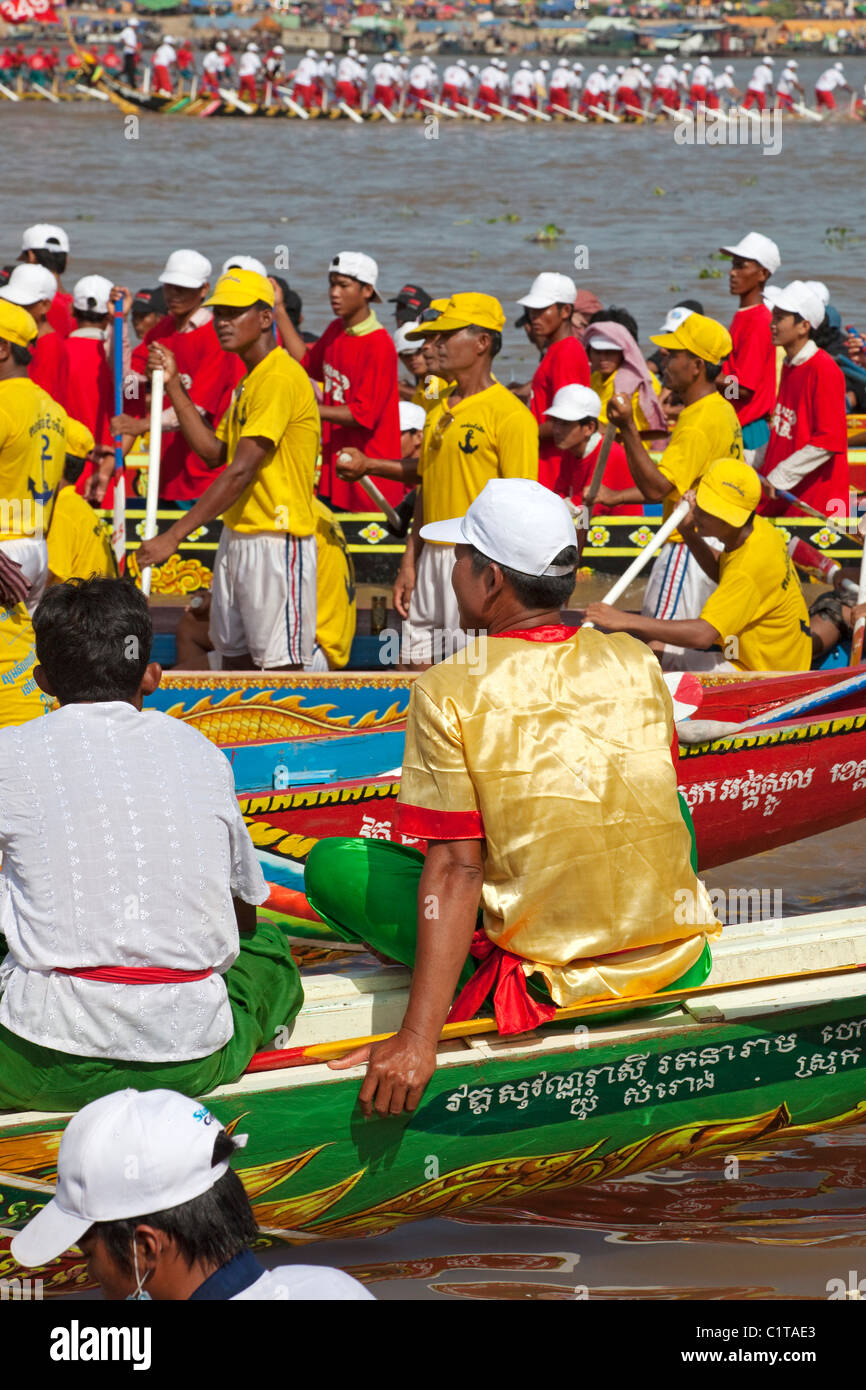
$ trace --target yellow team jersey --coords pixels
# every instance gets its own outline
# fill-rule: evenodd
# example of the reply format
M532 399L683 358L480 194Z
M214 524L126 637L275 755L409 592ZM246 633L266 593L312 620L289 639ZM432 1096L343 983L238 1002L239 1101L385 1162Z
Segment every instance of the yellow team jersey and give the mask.
M611 372L607 378L603 379L600 372L592 372L590 380L590 386L600 397L602 409L599 418L599 423L603 426L607 424L607 405L615 389L616 372ZM635 420L639 430L647 430L651 428L639 404L639 392L637 389L632 396L632 406ZM650 372L650 377L653 389L656 396L660 395L661 388L659 380L654 373Z
M714 461L726 457L743 458L742 430L732 404L717 392L713 392L682 409L673 429L670 442L665 449L658 464L659 471L673 484L673 490L664 498L663 513L665 520L674 509L684 493L694 486ZM681 541L680 533L674 532L671 541Z
M347 665L356 627L356 608L353 565L342 530L335 516L317 496L313 502L316 524L317 558L317 607L316 642L322 648L331 669L341 669Z
M0 606L0 727L21 724L50 711L56 706L53 697L45 695L39 688L33 675L33 669L36 663L35 638L31 620L24 604L20 603L11 608Z
M808 611L797 574L794 570L781 532L766 518L755 516L751 533L738 549L720 554L720 582L704 606L701 616L719 632L721 644L729 660L741 670L806 671L811 667L812 649Z
M236 387L232 400L216 431L218 438L227 444L227 460L231 464L242 437L263 437L273 444L252 482L223 516L224 524L238 533L286 533L300 537L312 535L316 529L312 503L315 467L320 445L320 417L309 376L282 348L274 348Z
M64 582L70 579L95 577L116 578L118 572L109 528L72 486L65 486L58 493L46 539L47 543L49 572L55 581Z
M49 504L62 473L65 460L66 412L47 393L28 378L13 378L0 383L0 531L0 540L42 535L49 515Z
M491 477L517 477L538 480L538 427L530 411L515 395L497 382L483 391L452 404L449 397L442 397L427 414L419 465L425 523L463 516Z
M437 404L440 399L453 389L453 384L440 377L429 373L419 381L411 398L411 403L420 406L428 413Z
M544 977L555 1003L566 1006L593 997L651 992L678 978L698 960L708 935L718 931L708 894L689 866L690 839L680 812L670 747L674 734L672 705L657 661L647 647L623 633L608 636L588 629L550 641L485 636L416 677L411 694L396 826L402 833L426 838L483 840L483 931L502 949L520 956ZM677 900L684 887L692 910L678 913Z

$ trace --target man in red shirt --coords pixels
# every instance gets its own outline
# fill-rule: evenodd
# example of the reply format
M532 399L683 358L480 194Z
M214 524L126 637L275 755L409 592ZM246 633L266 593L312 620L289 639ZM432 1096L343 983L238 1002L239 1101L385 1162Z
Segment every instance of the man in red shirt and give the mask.
M734 405L743 433L744 457L752 463L755 451L769 441L769 421L776 395L776 350L772 339L770 311L763 300L766 283L781 264L778 248L772 240L756 232L749 232L737 245L720 248L722 254L731 257L729 280L730 293L739 296L739 308L730 326L733 350L723 365L715 386Z
M767 496L761 510L774 515L797 514L797 508L776 497L777 490L792 492L806 503L834 517L847 517L850 484L847 445L845 381L840 367L827 352L817 346L812 336L825 317L824 305L817 293L803 281L794 281L781 289L768 289L763 297L772 310L772 342L785 350L778 395L770 423L770 437L763 458L755 461L764 479Z
M0 291L0 298L26 309L37 324L38 336L29 346L31 360L28 369L28 376L56 401L63 402L66 396L66 340L53 331L47 317L56 291L55 277L47 268L33 264L18 264L7 282Z
M401 458L397 356L393 341L372 310L371 303L382 301L376 290L378 267L374 259L360 252L339 252L328 269L330 305L336 316L318 341L309 347L290 323L285 325L286 349L302 364L313 381L323 383L323 396L319 408L323 425L322 464L319 492L336 512L369 511L370 499L358 483L344 481L337 476L336 460L344 448L355 448L368 457L387 460ZM377 485L390 503L400 502L406 490L400 481L384 479Z
M590 387L580 384L569 384L558 389L550 406L544 412L552 428L552 438L562 459L558 474L551 486L552 490L580 505L589 486L599 457L603 440L598 428L602 407L601 398ZM615 442L611 445L597 497L597 504L605 515L617 514L640 515L643 511L643 497L634 485L624 448Z
M108 355L113 281L100 275L88 275L76 282L73 293L73 310L76 326L66 340L65 393L60 402L71 416L86 426L93 436L97 451L102 451L106 463L98 469L88 462L76 485L76 490L94 503L110 507L113 501L113 457L114 441L111 426L114 396L114 383Z
M558 389L573 384L589 386L590 370L586 352L572 324L573 307L577 291L571 277L545 271L536 277L528 294L517 302L525 308L531 325L533 338L544 353L532 379L529 407L539 427L539 482L553 490L560 490L556 484L567 458L555 441L553 420L546 417Z
M76 327L72 314L72 296L62 289L60 278L66 269L70 247L68 235L61 227L49 224L35 224L24 231L22 239L22 248L19 261L45 266L54 275L57 289L47 318L54 331L65 337Z

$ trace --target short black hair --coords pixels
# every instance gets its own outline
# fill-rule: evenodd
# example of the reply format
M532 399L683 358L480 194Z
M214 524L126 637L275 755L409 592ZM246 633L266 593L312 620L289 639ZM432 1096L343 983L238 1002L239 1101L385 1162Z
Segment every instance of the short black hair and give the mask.
M559 566L571 566L571 572L562 576L530 576L496 562L518 599L529 608L545 609L562 608L571 596L575 583L575 571L579 557L576 545L567 547L557 554L550 563ZM470 544L470 561L474 573L479 574L494 561Z
M93 324L99 326L103 325L109 316L107 311L101 312L91 309L84 310L73 306L72 311L74 317L80 324Z
M685 308L689 309L693 312L703 315L704 312L702 303L694 299L686 299L678 302L673 308Z
M35 259L35 263L40 265L57 275L61 275L66 271L68 257L66 252L44 248L33 248L32 253Z
M22 367L28 367L32 361L32 352L30 348L22 345L10 342L10 346L12 359L15 364Z
M86 1234L101 1237L110 1256L126 1274L133 1274L132 1248L135 1229L142 1224L155 1227L173 1239L181 1256L190 1268L199 1261L221 1267L256 1240L258 1231L247 1194L237 1173L229 1168L207 1192L173 1208L132 1218L93 1223ZM212 1158L212 1167L230 1158L239 1145L222 1129L216 1136Z
M501 332L482 326L472 324L467 326L470 332L476 335L483 333L487 334L490 339L490 354L491 360L495 358L501 350L502 344L502 336Z
M153 633L146 597L127 579L92 578L76 579L48 588L33 617L37 660L42 666L61 705L131 699L137 693L149 659Z
M273 278L280 287L283 295L284 306L287 314L294 327L298 330L300 326L302 311L302 300L298 292L292 289L284 277L274 276Z
M634 317L626 309L613 305L606 308L596 311L590 316L589 324L607 321L619 324L627 329L636 342L638 341L638 326Z

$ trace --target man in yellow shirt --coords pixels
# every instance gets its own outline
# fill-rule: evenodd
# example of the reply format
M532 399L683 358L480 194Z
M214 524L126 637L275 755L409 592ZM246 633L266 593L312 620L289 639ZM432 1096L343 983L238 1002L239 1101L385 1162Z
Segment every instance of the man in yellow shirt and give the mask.
M405 845L362 839L322 839L312 848L304 873L310 904L347 940L361 940L413 969L407 1013L395 1037L343 1057L335 1068L370 1062L359 1100L363 1109L392 1114L415 1109L436 1064L436 1047L445 1018L470 1019L491 994L500 1033L519 1033L551 1019L556 1006L598 999L624 1001L639 993L701 984L711 967L708 937L718 932L708 895L690 865L690 835L681 816L671 753L674 711L659 666L649 651L628 637L562 626L560 610L572 591L577 557L573 522L563 499L528 479L492 479L463 517L425 526L424 538L457 545L453 580L464 628L481 632L469 649L421 674L413 685L396 825L403 834L427 840L427 859ZM689 901L690 911L677 913L677 901Z
M403 659L414 666L426 666L466 644L451 583L454 547L440 542L425 543L420 533L423 525L464 514L491 478L538 478L538 427L529 409L493 377L492 362L500 350L505 316L498 300L482 293L454 294L437 318L407 331L407 339L433 338L441 376L451 384L448 394L440 398L427 414L418 470L420 480L411 535L395 582L394 605L404 624Z
M32 614L47 581L47 553L44 537L55 493L64 466L67 417L65 410L29 378L30 346L37 337L37 324L24 308L0 299L0 541L5 557L20 569L21 589L10 596L16 601L22 598ZM7 598L0 583L0 600Z
M701 664L700 669L755 671L807 671L811 667L812 647L808 613L800 584L780 532L766 519L754 514L762 494L759 476L751 466L738 459L728 458L715 461L700 480L694 498L692 516L682 530L694 558L718 584L706 601L698 618L670 622L628 613L598 602L589 606L586 617L596 626L611 632L628 632L649 642L672 644L684 649L676 669L693 669L692 659L705 653L716 658L714 668ZM704 538L711 538L724 547L721 553L707 545Z
M48 584L62 583L74 578L118 578L118 570L110 529L85 499L78 494L74 485L81 475L87 457L94 447L94 438L89 429L80 422L68 419L66 435L66 455L63 475L59 483L46 539L48 552Z
M272 332L274 291L269 281L254 271L232 268L220 278L208 303L213 309L213 323L223 350L237 352L247 368L216 431L206 424L184 390L172 353L162 344L151 345L147 369L164 368L166 392L189 446L211 467L229 466L179 520L157 537L143 543L137 554L140 568L164 562L193 530L221 515L224 523L214 567L209 637L225 669L300 669L311 662L316 628L316 525L313 507L314 470L320 443L319 413L307 373L283 349L275 346Z
M672 331L651 337L652 342L667 351L662 383L676 394L684 404L658 465L641 442L630 398L617 393L608 402L608 419L618 424L631 473L639 493L649 502L663 501L666 518L684 494L695 485L714 460L725 457L743 458L742 432L732 404L717 392L714 384L721 360L731 352L730 333L716 320L692 312ZM649 576L642 609L644 615L663 620L696 619L715 584L692 556L677 532L655 560ZM664 653L661 663L668 669L676 669L677 651Z

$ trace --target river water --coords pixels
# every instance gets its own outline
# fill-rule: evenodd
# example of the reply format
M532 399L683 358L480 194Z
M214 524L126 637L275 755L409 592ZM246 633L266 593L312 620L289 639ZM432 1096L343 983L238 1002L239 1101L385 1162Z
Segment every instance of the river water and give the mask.
M15 259L22 227L37 221L60 222L72 235L68 287L84 273L101 272L134 288L153 284L171 248L193 245L218 265L231 253L254 254L270 264L288 250L288 277L305 300L306 326L318 331L327 323L326 272L329 256L343 248L364 249L378 259L383 298L412 281L438 295L475 288L498 295L513 321L517 299L541 269L566 271L608 303L625 304L637 317L643 344L677 298L698 296L708 312L728 321L733 307L715 250L754 227L776 238L783 256L779 279L824 278L845 321L866 328L862 248L863 124L782 122L780 153L765 155L760 145L721 147L677 145L670 127L551 127L370 124L175 120L146 115L131 126L119 112L91 105L0 104L0 263ZM581 1288L592 1298L824 1299L829 1281L857 1268L866 1238L866 1201L861 1190L866 1130L853 1129L742 1154L736 1179L713 1158L625 1182L538 1197L530 1206L412 1225L369 1241L306 1247L303 1259L349 1267L385 1299L573 1299ZM784 915L860 903L866 831L856 826L710 872L709 886L781 889ZM528 376L535 364L520 332L508 329L499 375ZM807 90L828 60L804 59L800 65ZM846 59L848 78L862 91L866 60ZM554 246L529 240L549 222L562 230ZM741 86L749 65L736 64Z

